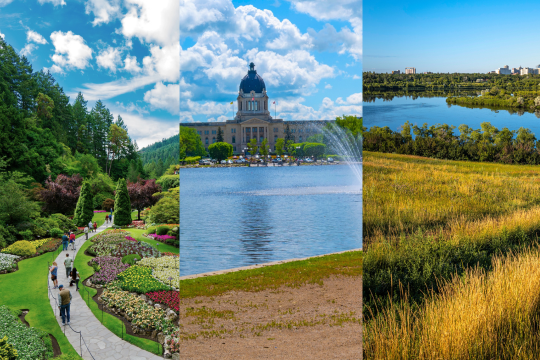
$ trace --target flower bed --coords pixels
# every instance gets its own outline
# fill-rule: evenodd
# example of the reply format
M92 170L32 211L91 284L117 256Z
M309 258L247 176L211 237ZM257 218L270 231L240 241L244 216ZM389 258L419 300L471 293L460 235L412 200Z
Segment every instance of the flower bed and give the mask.
M103 213L108 212L110 211L102 210L95 210L92 212L97 213Z
M179 273L179 258L171 256L166 256L158 258L144 258L138 262L138 265L148 267L152 269L152 276L157 279L163 283L171 286L175 288L175 289L179 289L179 284L180 280Z
M117 275L121 289L126 291L139 293L140 294L144 294L150 292L166 290L170 290L169 286L163 284L153 277L151 268L136 265L130 267Z
M100 256L102 257L97 257L91 260L89 264L96 264L100 266L99 270L95 272L91 279L94 284L106 284L116 279L118 274L127 269L130 266L127 264L123 264L120 259L116 257L106 256Z
M176 237L168 235L164 235L148 234L147 237L159 241L163 243L167 243L167 240L171 239L175 241Z
M92 237L90 240L95 243L104 242L109 242L109 243L113 242L118 243L124 241L125 241L126 236L130 235L129 234L128 232L121 230L123 231L118 231L104 232Z
M130 236L125 236L125 239L130 241L137 242L138 242L138 240Z
M20 258L19 256L15 255L0 253L0 271L7 270L9 270L16 267L16 259Z
M141 297L129 293L129 292L120 290L113 287L113 288L104 290L101 296L102 300L107 303L107 306L117 309L124 313L127 318L131 321L133 325L143 330L154 330L161 331L167 327L166 313L163 309L159 309L149 305Z
M39 240L32 241L28 241L28 243L29 243L35 247L36 249L40 247L44 244L48 242L51 238L48 238ZM20 241L18 241L5 248L0 251L2 253L6 253L11 254L13 250L13 249L17 247L17 245L16 244Z
M162 252L162 256L174 256L179 257L179 254L174 253L170 252Z
M155 248L149 244L142 242L136 242L138 243L126 241L117 245L115 249L111 253L111 255L117 257L121 258L128 255L135 254L139 254L142 258L149 257L160 257L161 253Z
M96 243L89 247L87 251L91 254L99 257L108 256L117 248L117 244L111 243L109 243L104 241L102 242Z
M24 360L31 360L48 358L49 354L52 357L43 341L43 337L48 335L38 329L26 326L15 317L7 306L0 306L0 338L7 336L7 342L12 345L17 351L18 356L17 359Z
M157 292L152 292L146 293L147 297L157 303L163 304L173 310L177 313L179 313L179 291L159 291Z
M174 353L179 353L180 351L179 338L180 340L180 331L179 329L173 333L165 338L165 347L169 352Z
M41 254L54 251L58 248L62 241L61 239L57 238L48 238L47 241L37 248L37 253Z

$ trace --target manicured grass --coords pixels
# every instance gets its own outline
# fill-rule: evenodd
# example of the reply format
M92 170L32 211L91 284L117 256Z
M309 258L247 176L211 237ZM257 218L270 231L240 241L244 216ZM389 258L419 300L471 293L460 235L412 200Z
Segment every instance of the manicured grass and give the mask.
M140 338L126 334L125 329L123 330L123 322L117 318L100 310L97 303L92 298L97 292L97 290L87 287L81 286L80 291L82 297L98 320L103 323L105 327L118 336L122 338L122 330L123 332L123 339L134 345L157 355L161 355L163 350L161 344L147 339ZM87 248L93 244L91 241L87 241L80 249L75 260L74 265L78 270L82 281L94 273L93 268L86 264L94 257L85 255L84 252Z
M147 243L159 249L160 252L171 252L177 254L179 254L179 247L175 247L155 240L142 236L142 234L147 230L128 228L124 229L129 232L130 232L131 236L136 239Z
M24 260L18 263L19 270L13 273L5 274L0 275L0 304L8 306L13 309L30 309L25 318L31 326L45 331L53 335L57 340L63 354L68 354L80 358L75 350L64 335L56 319L52 308L49 301L47 284L48 274L48 263L52 262L58 253L47 253L37 257Z
M239 291L261 291L267 289L274 289L284 286L297 287L307 284L316 284L323 285L323 280L333 275L352 276L362 276L362 267L364 255L362 251L353 251L344 253L275 265L256 269L245 270L224 274L180 281L180 299L201 296L216 296L232 290Z

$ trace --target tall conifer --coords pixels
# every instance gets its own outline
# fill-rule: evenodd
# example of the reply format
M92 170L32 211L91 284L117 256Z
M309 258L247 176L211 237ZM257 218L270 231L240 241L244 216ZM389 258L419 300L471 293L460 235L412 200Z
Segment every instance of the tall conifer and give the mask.
M113 219L114 225L121 226L126 226L132 224L131 213L131 204L127 188L127 184L125 179L119 179L117 185L115 199L114 215Z

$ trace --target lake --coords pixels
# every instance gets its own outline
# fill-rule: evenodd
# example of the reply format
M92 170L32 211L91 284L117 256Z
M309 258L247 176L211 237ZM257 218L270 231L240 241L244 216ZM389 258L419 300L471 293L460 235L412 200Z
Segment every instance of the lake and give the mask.
M180 276L264 263L273 261L312 256L358 248L362 247L362 209L361 182L346 164L322 166L206 168L202 169L180 169Z
M524 126L540 136L540 120L535 113L526 112L521 114L517 112L504 110L493 110L486 108L468 108L457 105L447 105L445 96L437 97L427 97L397 96L390 100L377 99L373 102L363 102L364 127L377 126L381 127L388 126L391 130L396 131L408 120L414 125L422 126L426 122L429 126L439 124L456 125L455 133L459 134L457 126L464 124L479 130L481 122L489 122L499 130L506 127L514 131Z

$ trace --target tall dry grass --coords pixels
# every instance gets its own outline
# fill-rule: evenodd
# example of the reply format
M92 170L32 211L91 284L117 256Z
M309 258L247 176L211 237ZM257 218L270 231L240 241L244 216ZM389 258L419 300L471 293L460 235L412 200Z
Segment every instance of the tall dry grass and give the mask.
M540 359L540 337L539 333L540 317L540 253L537 248L525 252L518 256L498 257L493 259L493 270L489 273L476 269L469 269L463 277L456 277L442 285L440 293L431 295L419 308L414 309L404 296L400 304L388 307L365 325L364 346L366 359Z
M473 223L488 218L493 219L540 205L540 169L536 166L521 166L485 163L434 160L412 156L364 152L364 175L363 198L364 245L368 250L372 243L411 235L421 229L429 234L448 233L461 227L455 224Z

